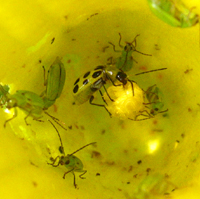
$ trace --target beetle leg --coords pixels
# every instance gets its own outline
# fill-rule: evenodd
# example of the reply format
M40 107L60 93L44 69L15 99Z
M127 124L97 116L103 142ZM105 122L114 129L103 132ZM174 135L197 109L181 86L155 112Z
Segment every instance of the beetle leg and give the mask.
M4 126L5 129L7 123L8 122L15 118L16 116L17 118L17 110L18 109L14 108L14 113L13 117L5 121Z
M87 170L83 170L83 173L78 176L82 179L85 179L85 177L81 177L87 172Z
M114 102L114 100L112 99L107 91L107 89L106 89L104 84L103 83L103 87L107 95L112 102ZM99 89L101 96L103 96L100 90Z
M58 122L60 122L60 120L59 119L49 114L48 112L44 111L44 113L50 117L51 117L52 120L65 130L67 130L67 128L66 128Z
M64 180L65 178L65 177L68 173L72 172L74 176L74 171L73 173L74 168L64 173L63 178Z
M89 102L91 105L100 106L100 107L104 107L109 114L111 118L111 114L108 110L105 105L99 104L94 103L92 102L94 98L94 96L91 96Z
M60 156L57 156L53 161L53 163L48 163L47 161L47 164L52 165L53 167L57 167L61 164L60 163L59 161L57 165L55 165L55 161L56 162L59 157L60 159Z

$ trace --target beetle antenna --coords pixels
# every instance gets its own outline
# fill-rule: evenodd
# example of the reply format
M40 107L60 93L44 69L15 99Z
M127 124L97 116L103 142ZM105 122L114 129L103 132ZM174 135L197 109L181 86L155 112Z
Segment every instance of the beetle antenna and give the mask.
M152 70L139 73L138 73L134 75L139 75L152 72L163 70L166 70L168 68L159 68L161 69Z
M70 156L76 153L86 147L93 144L96 144L96 142L91 142L93 143L90 143L80 148L74 152L68 155Z
M150 54L143 53L135 49L134 51L136 51L138 53L148 56L153 56Z
M47 84L46 77L46 70L44 66L42 66L44 73L43 71L44 75L43 79L44 77L44 86L48 85Z
M122 37L120 33L119 34L119 38L120 36L119 41L119 45L122 49L124 47L121 45L121 41Z
M159 113L163 113L168 111L168 109L166 109L166 110L158 112Z
M49 120L48 120L55 129L57 133L61 144L62 152L65 156L65 154L64 149L62 141L60 134L58 130L53 123Z
M54 121L55 123L57 123L60 127L63 128L64 130L67 130L67 128L66 128L64 126L59 123L60 121L59 119L53 116L48 113L46 111L43 112L50 117L51 117L52 120ZM59 122L58 121L59 121ZM63 122L62 123L63 123Z
M135 42L135 48L137 46L136 39L139 35L140 37L140 34L137 34L133 40L134 41L130 42L130 44L134 44L132 43Z
M140 34L137 34L132 42L127 42L125 43L130 45L131 44L134 48L133 52L134 51L136 51L138 53L148 56L153 56L151 54L147 54L139 51L137 50L136 49L137 45L137 41L136 40L139 35L140 37ZM132 44L135 43L134 45Z

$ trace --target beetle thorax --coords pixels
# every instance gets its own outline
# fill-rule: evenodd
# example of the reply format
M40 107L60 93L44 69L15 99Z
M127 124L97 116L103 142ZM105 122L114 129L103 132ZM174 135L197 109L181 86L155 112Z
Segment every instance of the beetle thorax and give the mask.
M113 82L114 82L118 79L116 79L118 72L120 72L120 70L118 69L116 69L116 67L109 66L111 67L107 67L105 71L106 75L106 80L105 78L106 81L109 80Z

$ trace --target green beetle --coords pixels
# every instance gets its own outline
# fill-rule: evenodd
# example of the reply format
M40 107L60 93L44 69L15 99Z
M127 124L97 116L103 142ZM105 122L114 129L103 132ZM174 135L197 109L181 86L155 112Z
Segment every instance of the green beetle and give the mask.
M67 174L71 172L73 174L74 178L74 183L73 183L75 188L77 188L76 180L74 171L75 172L78 172L83 173L78 176L82 179L86 179L83 177L82 176L88 171L83 169L83 164L81 160L78 157L74 156L74 154L86 147L90 145L96 144L96 142L93 142L86 145L82 147L74 152L70 154L65 155L64 149L61 137L57 129L53 123L49 120L49 121L55 129L56 130L60 140L61 146L60 145L59 150L63 155L61 156L57 156L56 158L52 158L50 159L54 162L52 163L48 163L48 164L53 166L54 167L58 167L59 165L63 165L69 170L63 174L63 180ZM57 161L57 165L56 163Z
M156 16L166 23L170 25L175 27L186 28L191 27L195 25L199 22L199 15L196 14L192 12L192 9L194 8L188 9L181 1L169 0L147 0L151 10Z
M28 124L26 120L30 115L34 120L41 121L40 118L42 117L42 113L44 108L44 102L42 98L38 95L30 91L22 90L17 90L15 94L7 96L6 107L7 108L9 109L14 108L14 113L13 117L9 119L4 123L4 128L6 125L6 123L13 119L17 116L17 107L23 110L27 115L25 118L25 121L28 126Z
M137 46L136 39L139 35L139 34L135 36L134 40L131 42L126 42L126 45L124 46L121 45L121 37L122 39L120 32L119 34L120 37L119 42L119 47L123 48L123 50L117 50L115 49L115 45L113 43L109 42L113 47L113 50L116 52L121 52L121 56L113 60L112 61L112 57L107 60L112 62L111 63L111 64L115 64L117 68L126 72L131 70L134 64L132 63L135 61L137 63L135 59L134 61L133 55L132 57L133 52L137 52L144 55L148 56L152 56L153 55L143 53L137 50L136 47Z
M4 126L5 128L7 123L8 122L13 119L17 116L17 107L24 111L26 113L26 117L24 118L27 125L28 125L27 120L28 117L32 117L33 119L41 122L40 118L43 118L42 114L43 112L49 116L58 124L63 128L66 130L63 126L58 123L58 119L52 116L45 111L46 110L55 103L56 99L61 95L65 81L65 71L64 66L58 58L57 58L54 63L50 67L47 79L46 88L45 92L40 96L33 92L25 90L20 90L16 91L16 93L12 95L9 92L9 88L6 84L4 86L0 84L0 105L5 108L9 109L14 108L14 113L13 117L5 121ZM45 93L44 97L41 96Z
M47 79L45 82L46 89L43 93L46 95L43 97L44 103L44 110L48 109L51 106L55 103L56 99L60 97L61 94L65 83L66 73L65 68L63 64L58 57L57 57L53 64L50 67L48 71L48 74Z
M146 94L146 98L148 99L149 103L148 103L150 106L150 114L154 116L158 114L158 113L162 113L168 111L168 109L163 111L160 111L163 109L164 105L163 101L162 103L163 94L159 88L155 85L148 87L147 91L145 92Z

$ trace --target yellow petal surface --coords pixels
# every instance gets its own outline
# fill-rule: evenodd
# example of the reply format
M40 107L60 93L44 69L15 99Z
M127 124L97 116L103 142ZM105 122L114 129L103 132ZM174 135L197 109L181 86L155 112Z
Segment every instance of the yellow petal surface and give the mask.
M60 119L68 130L66 131L57 126L61 135L66 154L72 153L81 147L91 142L97 142L96 146L92 145L74 154L83 161L84 168L87 172L84 179L79 178L79 173L75 173L78 190L73 187L73 177L71 173L67 174L65 181L62 177L67 170L64 166L54 167L46 163L60 154L58 150L60 143L56 131L47 120L48 116L44 115L43 122L37 122L28 117L28 121L31 125L27 126L24 121L25 114L19 109L17 118L8 123L5 129L3 125L5 121L12 117L13 111L1 110L0 139L0 155L1 159L0 170L0 199L30 199L34 198L41 199L61 198L80 199L138 199L155 198L192 199L200 198L200 161L199 157L200 145L200 96L199 87L200 83L199 28L199 24L193 27L184 29L172 27L158 19L150 10L146 1L134 0L123 1L87 0L78 1L72 0L50 0L21 1L10 0L1 2L0 11L0 44L0 59L1 67L0 78L1 84L9 84L11 95L18 90L29 90L40 95L44 90L43 64L47 69L52 64L57 56L61 57L66 69L66 81L63 92L54 105L48 109L48 113ZM133 57L137 62L128 74L144 91L150 86L156 84L163 93L163 102L168 111L164 118L160 113L152 119L142 121L120 120L116 118L110 118L107 112L101 107L91 106L88 102L79 106L73 105L74 100L72 95L73 85L76 79L89 70L93 70L98 65L106 64L109 57L117 58L121 54L114 51L108 42L113 42L118 50L119 32L122 36L122 44L132 41L135 36L140 34L137 40L137 50L153 56L147 56L134 52ZM195 7L195 12L200 15L200 3L196 0L187 2L188 7ZM167 70L135 76L134 74L163 67L169 68ZM104 103L97 91L94 96L99 103Z

